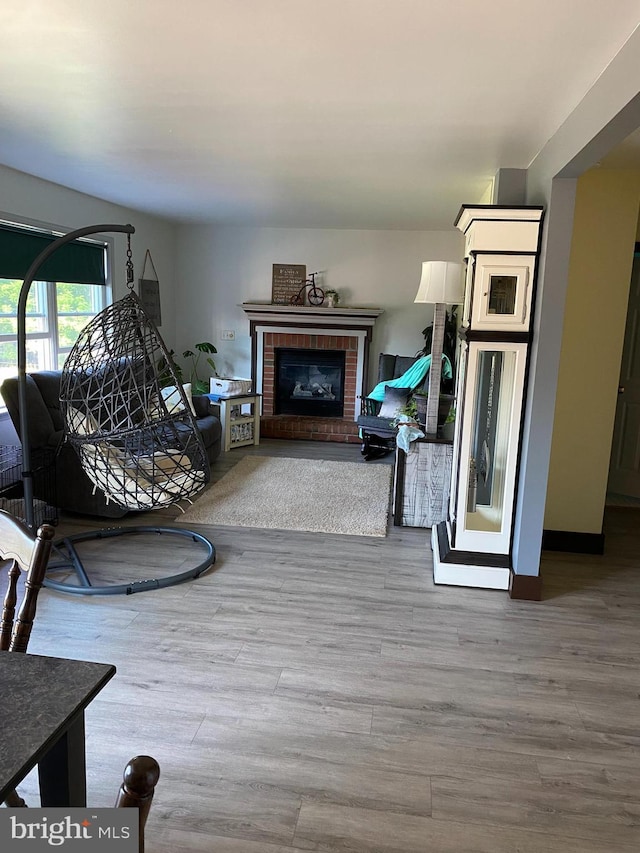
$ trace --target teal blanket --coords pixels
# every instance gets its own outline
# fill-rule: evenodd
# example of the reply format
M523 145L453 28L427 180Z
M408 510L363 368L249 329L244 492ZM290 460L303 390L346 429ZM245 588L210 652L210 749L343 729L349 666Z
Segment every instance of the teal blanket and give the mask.
M384 392L386 386L415 389L423 383L424 379L430 368L431 360L431 354L418 359L402 376L396 379L384 381L375 386L368 396L368 398L381 402L384 400ZM443 354L442 358L444 362L442 372L446 378L452 378L452 370L451 363L448 357Z

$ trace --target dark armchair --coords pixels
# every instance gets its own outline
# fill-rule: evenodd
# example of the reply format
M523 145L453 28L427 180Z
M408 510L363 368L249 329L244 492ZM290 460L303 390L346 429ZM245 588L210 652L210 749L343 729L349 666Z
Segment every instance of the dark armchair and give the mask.
M424 424L426 410L426 397L429 381L428 371L418 387L407 389L390 389L393 400L390 405L365 397L361 399L362 406L361 413L357 421L362 439L361 452L366 461L380 457L395 450L397 429L393 424L393 409L400 407L412 397L425 404L419 407L423 414L417 418ZM397 379L404 375L416 361L417 357L403 356L381 353L379 359L377 383ZM440 394L438 419L439 425L443 424L453 403L454 397L448 394Z

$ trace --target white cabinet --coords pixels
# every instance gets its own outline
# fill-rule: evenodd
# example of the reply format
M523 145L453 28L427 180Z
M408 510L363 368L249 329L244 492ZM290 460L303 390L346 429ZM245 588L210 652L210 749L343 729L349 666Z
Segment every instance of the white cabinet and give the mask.
M474 330L506 331L528 331L532 289L535 269L535 258L526 255L504 256L491 254L477 256L475 264L475 272L473 280L473 297L470 324Z
M522 420L524 415L525 387L532 327L531 319L542 217L542 208L464 207L456 224L466 235L467 268L460 362L458 374L456 434L453 449L453 476L447 521L432 530L435 583L509 589L511 566L510 559Z

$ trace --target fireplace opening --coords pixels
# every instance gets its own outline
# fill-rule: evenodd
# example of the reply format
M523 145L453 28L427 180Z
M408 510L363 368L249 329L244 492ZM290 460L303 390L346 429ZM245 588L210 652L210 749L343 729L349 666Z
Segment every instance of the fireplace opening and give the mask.
M344 408L345 350L324 350L293 348L275 348L275 414L288 414L343 418Z

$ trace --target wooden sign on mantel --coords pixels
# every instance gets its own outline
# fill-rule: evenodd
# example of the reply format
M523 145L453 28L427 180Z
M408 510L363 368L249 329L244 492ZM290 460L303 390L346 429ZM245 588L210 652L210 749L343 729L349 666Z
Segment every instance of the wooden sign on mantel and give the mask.
M293 298L296 297L306 280L306 265L277 264L273 264L272 283L272 304L291 304Z

